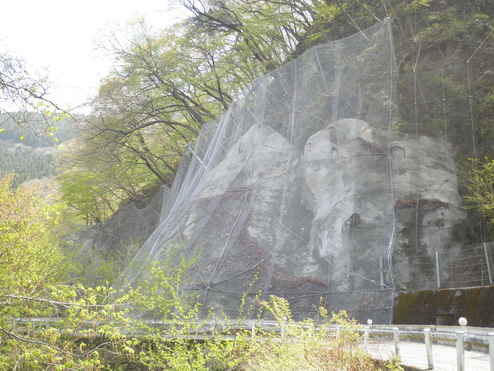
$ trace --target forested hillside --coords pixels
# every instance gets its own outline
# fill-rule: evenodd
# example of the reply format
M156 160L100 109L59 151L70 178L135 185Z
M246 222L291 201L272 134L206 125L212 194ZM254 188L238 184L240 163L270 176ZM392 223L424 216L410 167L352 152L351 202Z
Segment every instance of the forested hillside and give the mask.
M33 113L9 113L0 114L0 177L11 174L15 175L13 185L16 186L28 180L54 176L56 172L56 158L57 148L61 143L74 138L78 135L78 124L73 120L66 120L55 121L45 120L41 114Z

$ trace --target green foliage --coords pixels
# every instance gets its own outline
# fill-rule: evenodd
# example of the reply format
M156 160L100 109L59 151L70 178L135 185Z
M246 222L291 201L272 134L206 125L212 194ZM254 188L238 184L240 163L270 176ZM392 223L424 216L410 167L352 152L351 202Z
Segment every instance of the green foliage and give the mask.
M51 151L47 150L44 151L40 149L36 150L30 147L22 145L10 145L6 142L0 141L0 178L9 174L15 174L13 182L14 187L15 187L26 181L33 179L37 179L51 176L55 174L55 160Z
M494 223L494 161L486 157L482 162L474 159L471 162L471 168L468 187L468 194L465 199L470 203L472 207L476 208L492 223Z
M404 369L402 365L401 366L401 361L399 357L394 356L389 360L387 362L386 360L384 364L387 370L394 371L404 371Z
M334 371L346 369L357 370L377 370L373 360L359 346L361 339L358 330L360 326L343 311L333 314L330 319L325 308L320 307L320 315L324 319L323 323L317 324L311 319L296 323L293 319L288 302L282 298L270 296L269 301L260 302L262 306L273 316L282 332L278 334L268 331L259 330L248 341L249 356L245 363L245 370L330 370Z
M78 133L75 124L67 120L57 122L51 121L46 121L42 115L30 112L18 113L0 114L0 178L9 174L16 174L12 185L16 187L26 181L36 179L53 176L56 172L56 160L57 144L73 138Z
M327 312L321 307L321 315L327 321L322 325L310 320L299 322L293 320L289 305L285 299L273 296L259 305L277 321L281 332L258 329L254 332L237 330L232 338L235 321L222 318L220 326L207 327L207 323L215 318L200 316L201 309L194 296L182 292L186 272L193 262L183 260L178 264L165 267L155 266L144 284L117 294L110 286L89 287L57 285L45 288L44 296L11 296L7 305L12 312L2 313L0 329L4 338L0 343L0 369L20 368L33 370L50 368L56 370L74 369L91 370L216 370L339 370L343 369L366 370L376 369L373 361L359 347L358 325L344 312L337 313L327 320ZM28 302L33 316L57 317L50 322L26 322L13 325L14 309L22 307ZM387 368L398 370L394 362ZM335 337L334 325L340 329Z
M188 264L183 263L168 271L169 276L156 266L145 285L128 291L124 295L118 294L109 287L86 288L81 285L71 286L60 285L47 287L43 298L10 295L10 300L7 304L11 311L2 314L0 328L6 340L0 343L0 369L11 369L15 365L24 369L45 369L49 367L60 370L69 368L89 370L134 369L209 370L213 364L220 370L235 366L239 361L235 359L240 346L214 337L203 342L192 342L186 338L200 330L203 322L199 321L197 304L191 305L189 300L183 296L178 296L178 288ZM46 323L18 324L16 328L12 325L15 309L23 306L26 301L31 305L31 316L58 316L58 320ZM143 312L161 316L162 326L133 315Z
M265 1L257 2L235 1L204 8L202 3L187 1L186 6L192 14L187 21L152 35L143 24L139 24L132 38L124 44L109 40L110 48L118 62L115 69L103 82L94 105L94 113L89 119L83 135L83 147L67 159L71 163L64 169L68 172L62 176L62 190L68 205L90 223L103 220L113 213L116 207L122 200L135 198L143 189L157 183L171 185L179 161L189 143L195 140L202 126L218 117L233 101L249 83L262 74L279 66L290 58L299 42L313 25L329 22L339 13L339 6L322 1L289 3Z
M6 177L0 180L0 293L13 292L19 294L28 294L36 292L49 283L57 279L62 261L62 256L57 246L57 240L54 231L60 222L60 211L57 205L45 205L30 192L25 190L12 190L12 177Z
M106 179L103 174L80 169L74 169L61 174L58 178L63 196L63 200L65 201L69 208L76 211L79 216L83 217L84 221L88 224L93 221L100 222L107 218L111 212L113 212L118 204L118 198L114 197L114 193L112 193L112 189L106 189L104 186Z
M121 244L115 249L111 251L96 249L90 246L80 246L77 242L64 241L64 254L69 264L68 270L71 279L86 286L93 287L100 285L101 282L116 282L126 268L128 268L138 250L141 246L142 242L128 240ZM83 230L82 234L86 233Z
M18 317L31 316L42 316L48 313L45 309L41 309L36 305L26 305L22 302L18 305L10 305L12 301L16 301L15 297L34 296L43 294L48 286L61 280L64 276L66 263L58 244L58 237L56 232L60 222L61 208L58 204L47 205L35 197L33 192L24 188L13 190L12 185L12 175L0 180L0 328L11 325L10 319Z
M414 0L408 5L408 9L415 11L422 8L429 8L431 4L430 5L430 0Z
M15 143L21 143L28 147L38 148L53 147L62 142L72 139L78 135L79 131L77 124L73 120L77 118L82 121L83 117L61 118L53 113L47 111L43 113L31 112L18 112L0 113L0 140Z

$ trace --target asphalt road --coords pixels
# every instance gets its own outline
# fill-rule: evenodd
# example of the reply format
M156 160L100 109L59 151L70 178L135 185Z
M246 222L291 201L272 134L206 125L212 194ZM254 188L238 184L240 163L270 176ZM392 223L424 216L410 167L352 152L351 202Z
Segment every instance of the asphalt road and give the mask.
M401 363L407 366L411 366L423 370L428 370L427 366L426 349L424 344L409 342L405 342L401 341L399 346L400 350ZM435 344L432 347L434 370L441 371L457 371L456 361L457 357L455 347ZM489 355L485 353L470 351L465 351L464 355L465 359L465 371L489 371ZM381 359L389 359L393 357L394 353L394 344L391 342L385 342L379 343L371 342L368 346L367 350L374 358Z

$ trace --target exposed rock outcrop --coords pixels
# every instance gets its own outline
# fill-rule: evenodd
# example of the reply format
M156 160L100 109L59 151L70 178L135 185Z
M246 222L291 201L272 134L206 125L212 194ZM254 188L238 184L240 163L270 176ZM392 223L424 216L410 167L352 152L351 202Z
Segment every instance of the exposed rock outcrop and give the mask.
M202 290L204 303L232 313L238 306L238 297L256 280L254 288L289 298L299 314L308 314L321 296L327 297L331 307L349 309L355 316L373 314L380 308L392 309L391 285L412 287L417 274L426 277L429 273L416 266L408 255L432 256L434 249L445 248L450 244L452 227L464 218L457 189L456 172L449 145L441 140L423 137L394 141L389 133L356 119L345 119L334 122L308 139L302 154L283 137L269 126L254 125L230 148L221 162L207 172L192 200L179 239L198 260L193 275L194 288Z
M106 260L125 266L145 240L151 235L158 225L159 221L162 202L167 193L166 189L162 187L151 191L138 200L132 200L122 205L112 217L104 222L82 230L71 236L67 244L76 251L80 262L94 281L110 278L99 276L101 266L105 264Z
M294 249L298 244L296 239L301 233L301 226L296 232L290 228L294 225L293 210L299 206L294 204L294 196L300 188L298 175L299 159L294 147L282 136L268 126L254 125L234 144L220 163L206 174L199 189L193 197L189 214L182 232L182 240L199 260L195 274L195 283L205 289L203 300L213 307L221 303L221 308L233 311L238 308L238 298L254 280L257 287L270 292L273 280L281 274L280 268L295 276L306 267L300 262L305 262L310 252L304 249Z
M376 260L386 257L393 247L396 267L394 276L398 279L399 283L409 287L414 285L411 270L418 276L426 277L406 255L431 257L436 249L442 250L451 244L452 228L466 217L461 208L461 199L458 192L457 176L451 148L445 141L428 137L413 138L397 141L381 130L371 128L368 124L360 120L347 119L334 122L325 129L313 135L307 142L304 154L305 180L308 190L306 198L315 214L311 235L311 249L329 264L328 280L336 291L355 289L355 285L361 288L382 281Z
M367 287L379 288L379 273L376 269L377 257L384 255L389 246L392 233L393 211L392 196L389 190L389 180L387 176L388 159L386 155L386 139L378 130L374 130L364 121L352 119L338 120L310 137L305 146L304 157L305 183L307 187L305 198L314 213L309 248L319 259L319 272L325 276L332 291L346 291Z
M326 278L334 301L339 302L342 308L361 310L380 297L379 291L390 287L425 288L435 284L434 272L430 264L423 264L424 259L432 260L436 250L445 251L453 242L453 227L465 218L458 189L456 170L450 145L442 140L428 137L418 137L396 141L386 132L370 127L364 120L347 119L334 122L308 139L303 156L306 189L305 199L314 213L309 247L317 259L317 266L311 267L312 274ZM346 297L338 293L349 293Z
M453 151L450 144L442 140L421 136L421 137L391 142L392 176L396 218L396 240L394 255L394 276L399 287L409 289L436 288L436 278L432 267L434 263L434 255L436 251L444 253L463 242L454 238L455 226L466 218L466 214L462 208L462 201L458 191L457 173L453 155ZM445 275L442 282L445 283L450 278ZM442 264L447 264L447 260L443 260Z

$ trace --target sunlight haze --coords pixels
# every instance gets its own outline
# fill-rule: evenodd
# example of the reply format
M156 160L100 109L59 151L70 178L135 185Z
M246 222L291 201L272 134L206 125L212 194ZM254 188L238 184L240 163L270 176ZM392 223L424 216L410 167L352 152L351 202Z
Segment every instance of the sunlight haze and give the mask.
M169 2L165 0L142 0L138 1L124 0L94 0L78 1L56 0L40 1L32 0L3 1L0 14L0 50L24 59L30 71L48 76L51 88L51 98L60 104L70 108L77 107L96 94L99 81L111 70L112 58L96 47L110 32L142 17L154 28L159 28L173 23L179 19L181 11L172 9Z

